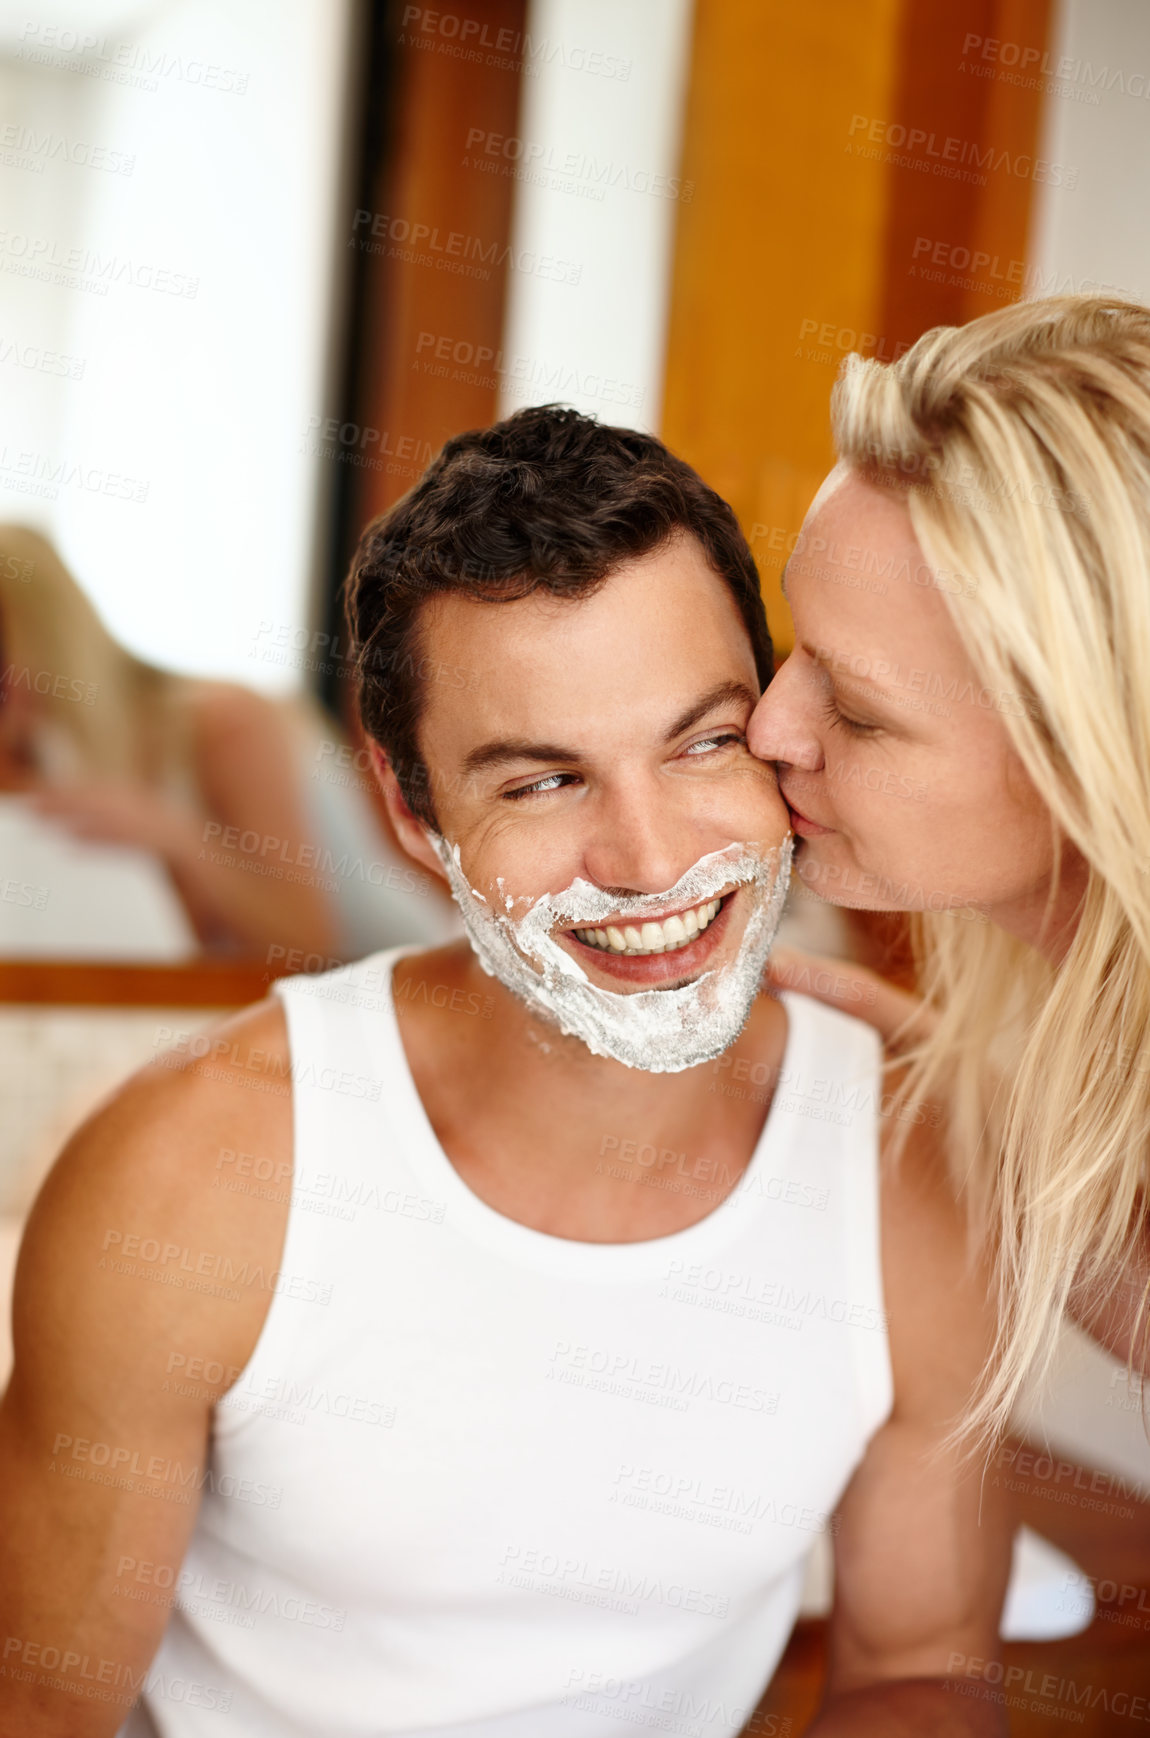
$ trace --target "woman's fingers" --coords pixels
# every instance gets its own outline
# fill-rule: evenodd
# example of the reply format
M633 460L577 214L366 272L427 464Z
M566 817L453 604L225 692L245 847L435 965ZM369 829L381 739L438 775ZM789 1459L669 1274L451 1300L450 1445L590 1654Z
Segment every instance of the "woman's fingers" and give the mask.
M787 948L776 948L768 960L767 979L772 988L798 991L866 1021L877 1029L886 1042L898 1034L901 1045L915 1042L924 1035L925 1005L919 997L891 983L869 969L841 959L818 957Z

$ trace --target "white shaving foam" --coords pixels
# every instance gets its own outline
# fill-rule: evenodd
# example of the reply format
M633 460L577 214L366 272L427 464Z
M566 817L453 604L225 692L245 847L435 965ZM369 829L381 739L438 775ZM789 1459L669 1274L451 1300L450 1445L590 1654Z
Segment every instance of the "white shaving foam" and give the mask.
M517 922L511 915L515 902L498 887L508 911L499 913L469 883L462 869L459 848L428 832L458 904L471 945L485 971L530 1005L542 1009L563 1033L579 1039L594 1053L647 1072L678 1072L716 1058L731 1045L743 1029L760 986L763 971L781 916L789 881L793 839L768 852L740 842L703 857L668 891L627 902L627 922L694 907L738 884L751 888L751 909L737 955L728 963L675 988L616 993L593 985L577 960L552 938L555 928L601 927L620 912L619 900L580 877L561 893L542 895Z

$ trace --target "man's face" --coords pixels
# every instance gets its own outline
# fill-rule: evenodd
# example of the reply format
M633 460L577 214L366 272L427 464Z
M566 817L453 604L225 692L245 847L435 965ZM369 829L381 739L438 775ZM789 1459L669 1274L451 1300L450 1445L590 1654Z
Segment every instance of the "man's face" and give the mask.
M517 920L542 898L581 883L608 899L593 925L556 923L550 937L594 986L617 995L679 987L735 961L764 888L732 875L697 900L658 900L703 859L739 843L763 859L788 839L789 823L772 770L748 753L743 733L759 691L751 644L735 603L694 539L682 533L651 554L619 567L592 596L566 601L538 593L514 603L496 604L453 596L432 599L423 617L423 670L453 673L428 683L418 737L442 835L457 850L461 874L490 910Z

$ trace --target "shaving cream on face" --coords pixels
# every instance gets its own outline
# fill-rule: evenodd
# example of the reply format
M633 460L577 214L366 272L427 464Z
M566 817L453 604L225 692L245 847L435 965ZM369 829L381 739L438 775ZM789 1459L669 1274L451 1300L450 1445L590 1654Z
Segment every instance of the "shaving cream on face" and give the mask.
M555 928L597 927L617 918L619 901L580 877L559 894L544 894L517 921L512 914L516 902L505 896L502 911L471 887L461 868L460 849L430 831L429 837L448 878L472 946L483 968L527 1004L540 1008L562 1032L578 1039L593 1053L650 1073L678 1072L717 1058L735 1041L749 1016L782 912L789 881L793 841L789 835L779 848L765 851L743 842L704 856L667 892L636 898L627 904L627 922L698 905L736 885L748 888L750 911L736 956L680 987L620 993L593 984L577 960L552 938Z

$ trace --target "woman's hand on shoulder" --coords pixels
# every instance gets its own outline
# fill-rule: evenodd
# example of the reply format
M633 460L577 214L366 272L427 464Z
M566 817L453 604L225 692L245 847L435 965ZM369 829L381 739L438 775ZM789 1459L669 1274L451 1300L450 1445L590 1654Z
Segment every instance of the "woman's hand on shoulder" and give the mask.
M795 990L860 1019L873 1026L895 1053L906 1049L926 1035L932 1016L921 998L863 966L847 960L812 955L788 948L777 948L768 961L766 977L767 987L774 991Z

